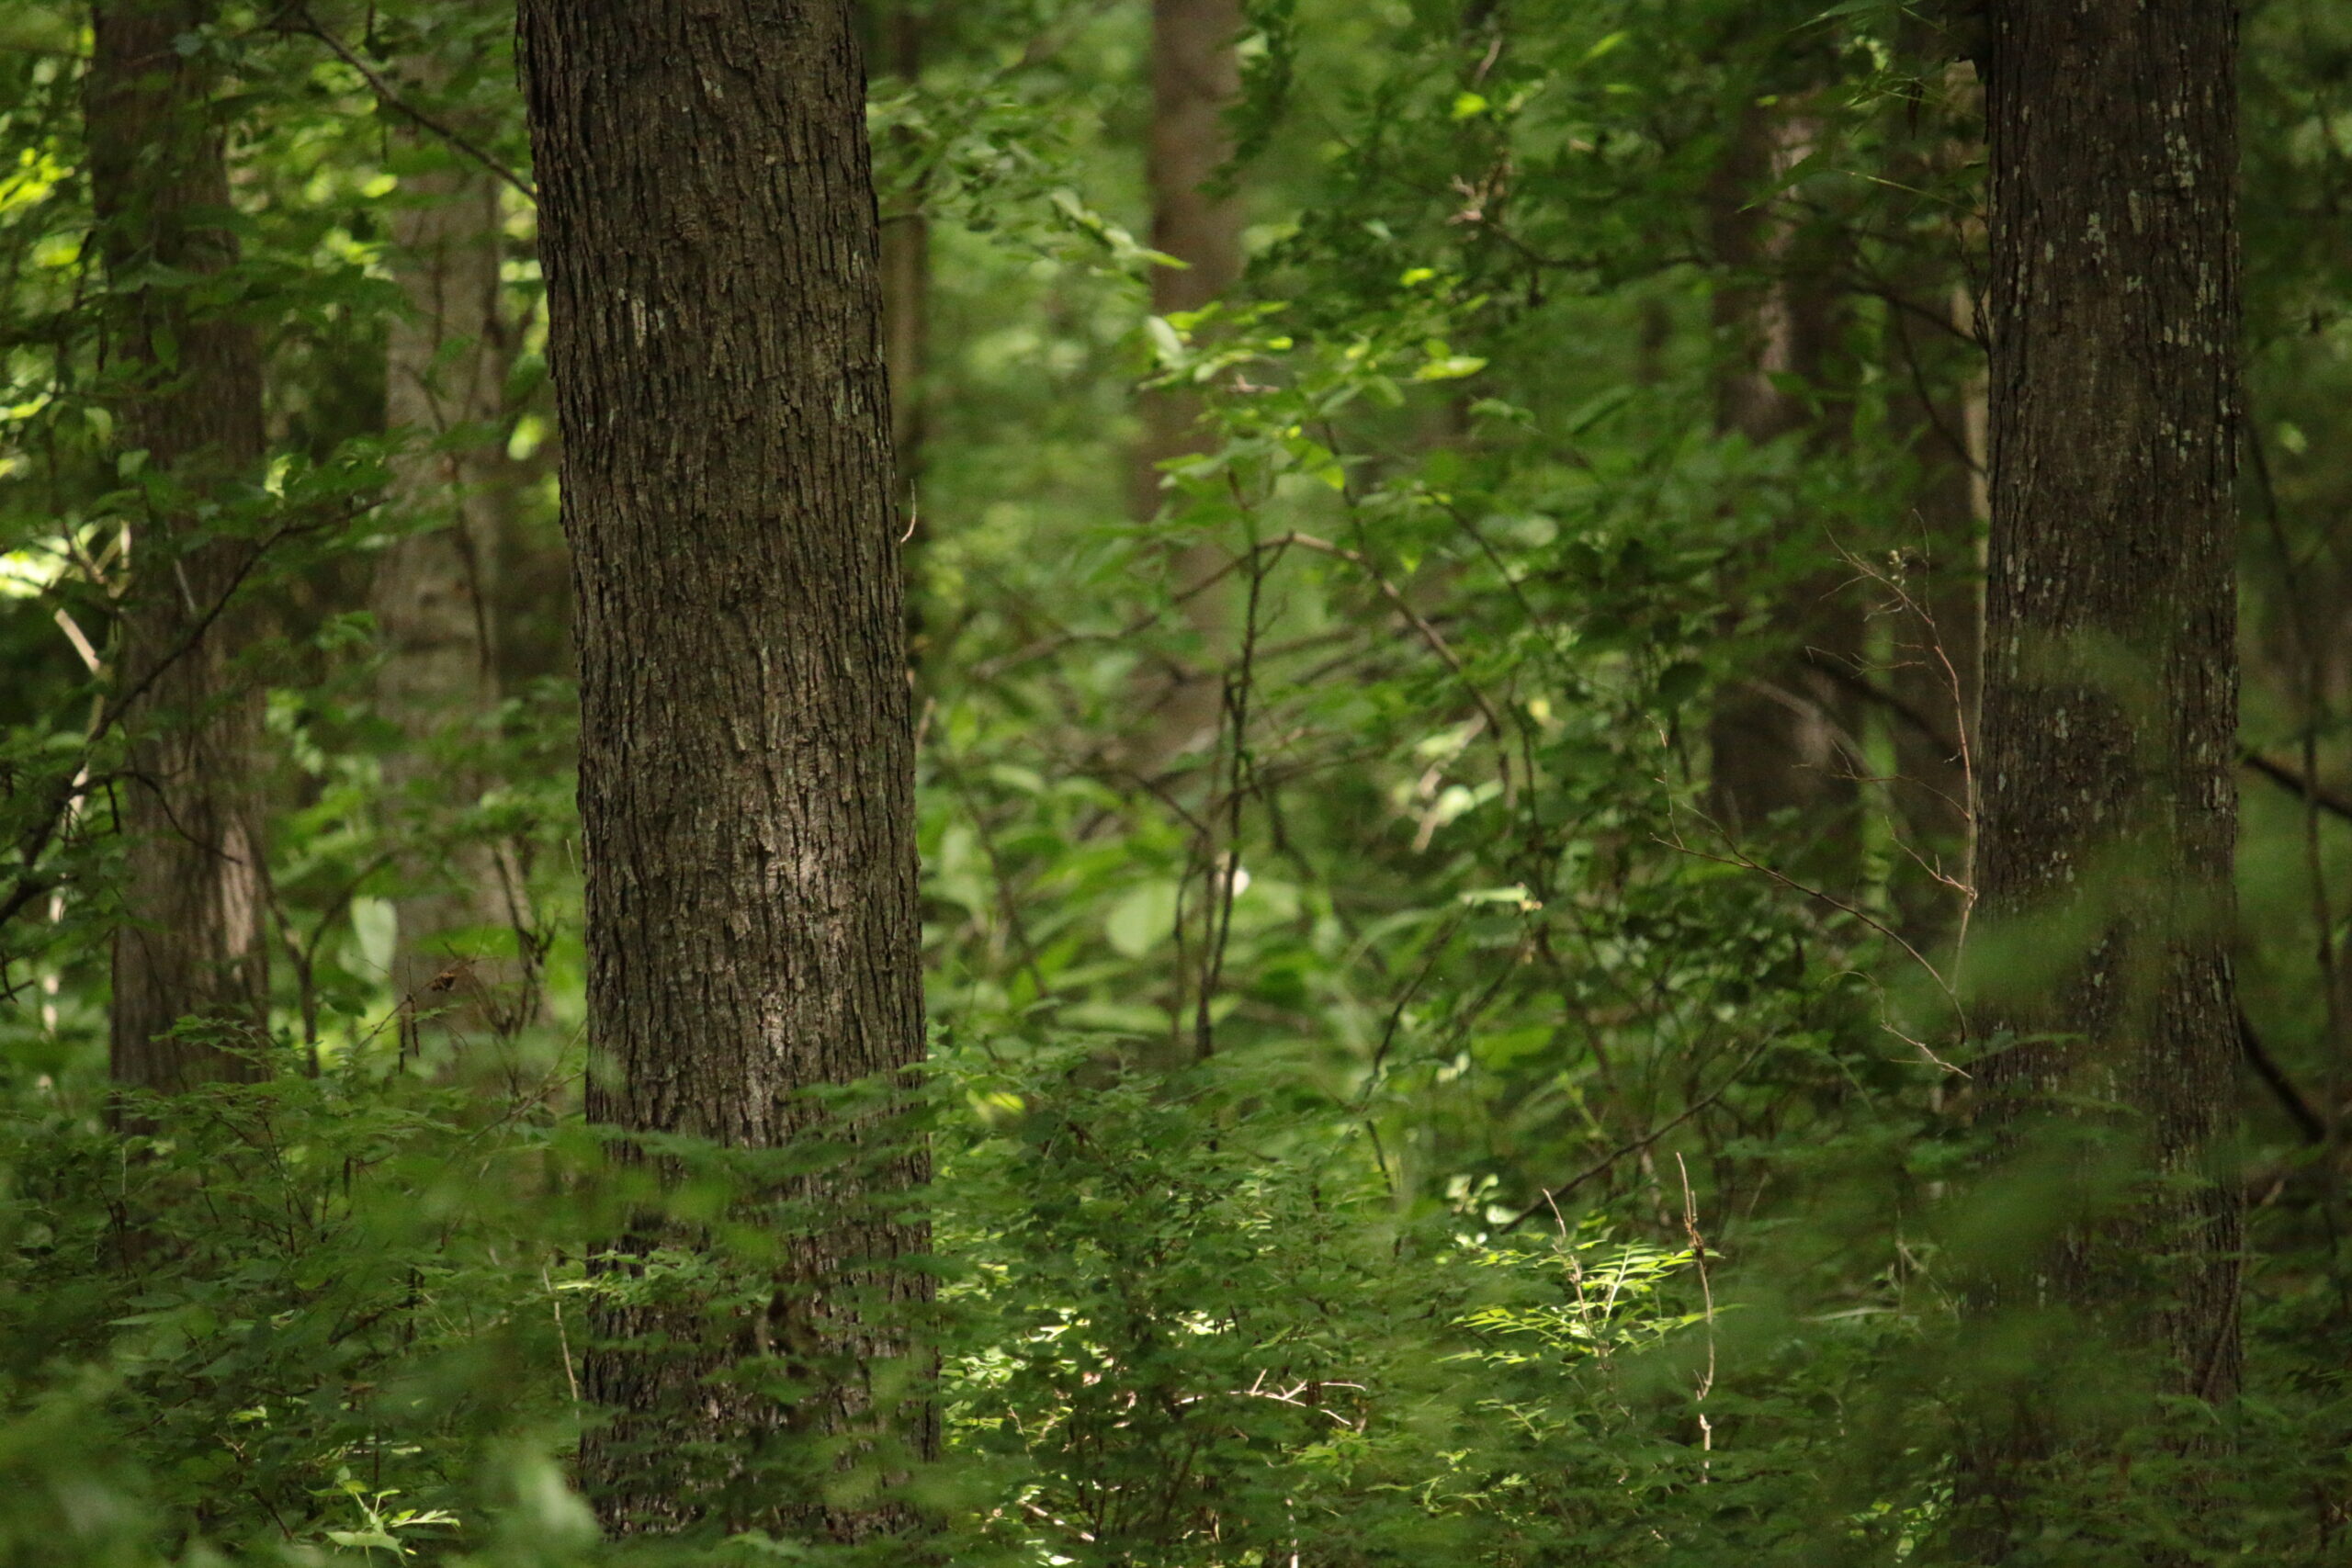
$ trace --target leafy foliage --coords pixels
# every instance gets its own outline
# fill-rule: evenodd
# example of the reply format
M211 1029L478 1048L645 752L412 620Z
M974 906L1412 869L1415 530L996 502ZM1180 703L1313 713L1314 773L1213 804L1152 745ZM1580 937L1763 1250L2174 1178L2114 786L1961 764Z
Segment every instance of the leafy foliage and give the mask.
M220 1561L551 1564L637 1559L1200 1566L1950 1562L1965 1507L1956 1453L2005 1379L2073 1380L2090 1400L2132 1383L2081 1325L1969 1329L1961 1303L2003 1247L2084 1194L1977 1179L1967 1072L1964 778L1958 809L1922 807L1920 754L1952 751L1974 524L1933 537L1928 513L1969 513L1982 157L1963 46L1900 6L1271 0L1247 6L1237 159L1251 270L1216 307L1155 319L1141 8L1035 0L874 8L921 27L914 79L878 73L871 111L886 220L922 217L930 247L917 569L926 933L936 1070L910 1120L932 1141L940 1357L882 1392L935 1394L945 1432L936 1461L793 1452L790 1484L891 1487L936 1527L931 1544L600 1540L564 1459L598 1416L576 1386L593 1306L636 1293L697 1302L714 1325L807 1221L792 1183L876 1151L845 1131L756 1168L725 1150L662 1151L683 1178L609 1160L578 1109L584 1058L570 678L542 324L526 197L509 189L495 242L511 358L501 425L503 586L486 614L508 696L433 759L438 777L491 781L452 814L387 787L368 580L388 545L435 523L379 505L389 460L430 439L384 423L392 215L431 175L487 164L526 179L507 17L497 6L226 7L186 40L232 84L222 106L241 261L207 279L108 279L97 264L81 115L81 11L29 4L0 21L0 1551L10 1562L138 1566ZM274 988L261 1084L124 1107L104 1085L110 934L124 918L111 791L124 764L111 670L126 535L165 499L116 432L102 328L132 286L206 290L266 340L273 457L207 523L266 547L218 611L265 629L241 673L269 709ZM2288 1097L2341 1114L2346 23L2317 0L2250 9L2246 252L2255 303L2247 547L2247 746L2312 788L2248 778L2240 963L2250 1030ZM2016 1562L2336 1560L2347 1531L2340 1149L2309 1142L2276 1091L2250 1080L2244 1177L2256 1204L2247 1396L2220 1417L2119 1400L2125 1473L2052 1457L2035 1542ZM1792 607L1830 604L1857 629L1839 657L1832 769L1853 776L1829 815L1738 820L1724 807L1717 718L1817 641ZM514 845L531 929L494 936L535 976L527 1017L394 994L389 964L418 868ZM1761 380L1800 412L1768 435L1725 418L1758 300L1801 285L1833 301L1811 367ZM1147 476L1133 474L1134 392L1156 389L1200 412L1199 439ZM624 1215L660 1210L697 1246L593 1267ZM787 1412L812 1373L748 1353L720 1374L777 1391ZM1204 682L1214 714L1172 736L1170 694Z

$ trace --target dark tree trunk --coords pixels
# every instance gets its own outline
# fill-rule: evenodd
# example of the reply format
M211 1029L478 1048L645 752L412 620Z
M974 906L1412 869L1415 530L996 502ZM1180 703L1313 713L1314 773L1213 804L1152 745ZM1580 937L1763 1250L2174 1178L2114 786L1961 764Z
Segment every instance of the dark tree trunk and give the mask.
M260 694L236 670L241 616L219 612L251 564L252 543L226 535L198 540L197 508L254 479L265 450L259 341L250 325L197 303L197 288L151 277L112 300L107 350L118 387L120 445L145 452L151 506L131 528L130 573L115 658L116 700L128 698L129 775L115 788L124 844L124 919L114 943L110 1062L119 1084L164 1091L258 1076L259 1063L213 1043L253 1048L266 1040L267 983L263 810L258 781ZM212 18L205 0L123 0L94 8L94 46L86 89L92 188L107 271L119 280L153 266L200 278L235 263L235 241L217 222L230 197L209 58L174 46ZM209 1021L206 1039L171 1037L174 1023L191 1015Z
M586 852L592 1119L624 1129L685 1133L739 1147L778 1147L809 1123L797 1090L904 1070L923 1052L910 715L865 87L850 0L716 0L688 7L600 0L526 0L520 28L536 163L582 671L581 803ZM745 1472L769 1438L860 1432L872 1413L854 1378L786 1408L747 1388L700 1381L742 1351L693 1344L704 1323L676 1311L607 1308L587 1391L620 1415L583 1446L582 1471L609 1525L624 1532L705 1527L864 1537L900 1522L893 1509L762 1484ZM905 1350L904 1322L859 1320L826 1290L926 1246L919 1223L873 1216L840 1184L837 1224L785 1248L771 1313L747 1333L808 1363L864 1366ZM888 1294L910 1308L927 1293L919 1276L885 1270ZM910 1154L874 1179L901 1191L927 1175ZM681 1335L669 1351L619 1337ZM903 1436L919 1450L930 1440L917 1416Z
M1853 742L1857 705L1838 675L1854 673L1861 652L1861 618L1846 583L1851 572L1817 567L1832 550L1830 535L1813 519L1798 517L1745 564L1743 592L1760 592L1780 607L1764 634L1770 645L1738 685L1720 694L1709 728L1712 810L1728 831L1743 837L1758 834L1780 813L1793 812L1816 850L1807 858L1823 872L1853 848L1859 761ZM1714 320L1729 353L1717 384L1717 427L1757 446L1798 435L1814 447L1845 439L1845 419L1834 400L1824 415L1803 389L1826 387L1839 330L1834 257L1819 234L1763 200L1781 174L1807 153L1818 126L1799 99L1746 114L1707 200L1712 243L1729 277L1714 296Z
M1242 207L1233 196L1211 188L1216 174L1233 155L1235 141L1224 118L1241 92L1238 44L1244 24L1239 0L1153 0L1150 63L1152 107L1147 153L1147 178L1152 204L1151 247L1185 264L1153 269L1151 309L1156 315L1198 310L1226 294L1242 272ZM1152 716L1135 761L1145 773L1215 735L1222 716L1222 679L1210 668L1180 669L1145 695ZM1161 463L1200 449L1200 399L1183 392L1157 389L1141 399L1143 434L1136 456L1134 506L1137 518L1148 522L1160 510ZM1176 549L1170 556L1170 581L1182 594L1187 627L1199 637L1204 660L1220 657L1230 616L1224 594L1198 586L1226 564L1225 551L1204 539Z
M368 598L385 649L377 686L379 710L400 728L402 743L385 758L385 789L400 812L402 884L392 981L408 1032L424 1018L460 1041L509 1033L536 1010L526 950L531 922L519 862L511 844L465 827L459 818L489 782L470 760L500 701L493 620L497 570L510 497L501 436L508 350L500 303L503 238L499 185L487 174L454 164L405 179L393 227L392 265L408 309L390 327L387 347L387 423L412 442L393 460L388 499L411 528L379 558Z
M2230 1398L2238 1382L2239 1205L2233 1183L2213 1167L2233 1127L2234 1044L2231 967L2235 681L2233 494L2239 432L2234 8L2228 5L1998 0L1992 6L1987 104L1992 181L1992 474L1978 874L1990 951L2012 969L2030 956L2064 958L2047 983L1996 993L1977 1021L1996 1046L1978 1076L1988 1111L2014 1145L2032 1149L2037 1130L2099 1134L2133 1150L2132 1179L2115 1201L2075 1217L1988 1290L1988 1310L2060 1311L2153 1363L2166 1391L2213 1402ZM1994 1459L2084 1453L2099 1441L2063 1426L2032 1387ZM1994 1463L1996 1508L2018 1503L2015 1472ZM1985 988L2006 978L1973 954Z

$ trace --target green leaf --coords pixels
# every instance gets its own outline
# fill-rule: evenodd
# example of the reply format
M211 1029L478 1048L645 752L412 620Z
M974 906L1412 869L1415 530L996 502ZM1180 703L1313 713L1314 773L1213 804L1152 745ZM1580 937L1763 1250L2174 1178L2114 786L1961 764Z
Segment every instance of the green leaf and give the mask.
M1473 375L1484 368L1488 362L1486 358L1473 355L1449 355L1428 361L1415 370L1414 380L1427 382L1461 378Z
M1473 1046L1473 1053L1483 1065L1493 1069L1504 1069L1518 1062L1538 1055L1549 1046L1555 1032L1553 1024L1541 1023L1480 1038Z
M1179 901L1179 888L1172 881L1156 880L1135 886L1114 906L1105 920L1105 935L1116 952L1131 959L1141 959L1172 936Z
M1164 363L1172 364L1182 361L1186 345L1176 329L1166 318L1155 315L1147 319L1146 329L1158 358Z
M349 1548L375 1549L379 1548L397 1551L401 1550L400 1543L390 1534L380 1530L329 1530L324 1532L329 1540L338 1545Z

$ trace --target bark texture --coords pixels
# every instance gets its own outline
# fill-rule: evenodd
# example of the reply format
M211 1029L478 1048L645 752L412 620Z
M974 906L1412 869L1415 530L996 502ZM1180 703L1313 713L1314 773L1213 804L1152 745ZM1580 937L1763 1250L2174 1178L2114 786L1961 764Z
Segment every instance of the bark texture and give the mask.
M1985 1061L1978 1078L1996 1122L2022 1145L2041 1128L2095 1125L2135 1148L2138 1175L2120 1203L2071 1224L1994 1292L1991 1310L2054 1308L2152 1355L2169 1391L2219 1402L2238 1382L2239 1205L2234 1183L2212 1167L2233 1122L2233 1010L2228 954L2235 813L2234 485L2240 425L2234 7L2140 0L1998 0L1992 6L1987 98L1992 186L1991 525L1987 587L1978 882L1997 953L2063 956L2055 979L2004 997L1978 1024L2021 1040ZM2030 1392L2008 1452L2045 1456L2097 1442L2056 1422Z
M1216 175L1234 155L1234 141L1224 117L1241 93L1238 42L1245 24L1239 0L1153 0L1150 50L1152 108L1148 139L1147 175L1152 207L1150 247L1185 264L1152 272L1151 310L1157 315L1198 310L1225 295L1242 271L1242 210L1238 198L1211 189ZM1148 694L1152 718L1136 761L1145 773L1214 736L1222 717L1222 680L1212 669L1176 670ZM1136 517L1148 522L1160 510L1161 463L1201 449L1197 424L1203 410L1198 397L1163 388L1145 393L1141 400L1143 432L1136 454L1134 505ZM1227 633L1228 607L1216 591L1193 591L1225 564L1225 554L1214 542L1199 541L1173 552L1170 580L1183 597L1185 621L1212 657Z
M1709 728L1712 810L1729 832L1758 834L1780 813L1795 812L1822 852L1850 849L1857 805L1856 704L1838 676L1854 672L1861 652L1860 611L1840 589L1850 573L1792 569L1826 554L1830 537L1813 520L1799 516L1749 564L1749 592L1760 587L1780 607L1765 635L1775 644L1746 681L1720 696ZM1832 366L1839 328L1834 258L1823 239L1761 198L1810 150L1817 127L1799 99L1747 110L1709 194L1707 216L1715 256L1730 276L1713 299L1715 327L1729 354L1717 385L1717 428L1757 447L1803 434L1814 447L1845 438L1843 413L1817 411L1804 389L1823 387Z
M526 0L520 28L537 170L582 671L581 803L585 843L593 1119L630 1131L679 1132L752 1149L785 1145L809 1122L798 1090L906 1069L923 1051L910 716L865 85L849 0L715 0L687 7L610 0ZM761 1482L763 1450L799 1434L855 1436L870 1416L867 1391L819 1376L786 1401L705 1375L763 1346L787 1377L812 1364L864 1368L906 1348L904 1318L858 1319L833 1287L856 1276L910 1309L929 1293L919 1277L882 1268L928 1240L919 1223L873 1213L855 1200L923 1180L922 1159L903 1154L867 1180L817 1177L797 1192L834 1203L832 1228L785 1242L771 1307L728 1346L709 1345L707 1323L665 1309L606 1308L586 1391L619 1415L582 1447L582 1469L610 1527L624 1532L708 1528L864 1537L903 1522L896 1511ZM921 1450L927 1423L912 1417L902 1437Z
M86 100L92 188L107 268L119 280L169 268L186 281L151 274L113 299L107 344L122 447L146 450L147 513L131 527L130 571L115 651L115 701L128 703L129 769L114 792L124 841L123 914L112 957L111 1066L119 1084L165 1092L258 1076L259 1065L207 1041L169 1036L178 1020L200 1017L222 1043L252 1048L266 1038L266 887L259 786L260 693L238 674L242 616L221 609L251 568L254 545L227 530L197 538L198 506L234 500L235 488L254 480L266 446L259 339L206 284L236 261L235 241L220 223L230 197L209 55L181 53L174 42L213 19L204 0L121 0L96 6Z
M413 442L392 462L387 501L408 531L379 557L369 595L384 653L378 682L379 708L401 728L402 742L385 758L385 787L405 817L393 986L410 1029L427 1017L462 1039L508 1033L536 1010L525 950L532 922L514 848L460 820L491 781L473 759L500 701L493 610L508 491L501 434L509 351L500 304L502 220L498 185L487 175L454 164L407 177L393 224L392 263L408 310L392 322L387 346L387 422Z

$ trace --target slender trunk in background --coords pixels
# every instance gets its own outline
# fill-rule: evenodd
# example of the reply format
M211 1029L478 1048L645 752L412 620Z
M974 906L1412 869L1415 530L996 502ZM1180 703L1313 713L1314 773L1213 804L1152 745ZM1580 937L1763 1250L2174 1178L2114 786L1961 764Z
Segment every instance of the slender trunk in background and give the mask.
M1216 174L1232 158L1235 141L1224 118L1240 96L1238 42L1244 27L1240 0L1153 0L1150 50L1152 106L1146 171L1152 207L1151 247L1185 264L1154 268L1150 310L1159 316L1200 310L1227 292L1242 270L1242 209L1237 198L1209 189ZM1223 679L1215 670L1193 667L1165 676L1149 694L1149 731L1138 747L1137 771L1147 773L1215 737L1222 717ZM1160 510L1161 463L1202 449L1197 396L1157 389L1141 398L1143 432L1136 456L1133 506L1137 519L1148 522ZM1173 551L1170 581L1183 598L1184 619L1212 661L1218 657L1229 618L1224 596L1213 590L1191 592L1227 563L1225 550L1204 539Z
M2149 1356L2165 1393L2222 1403L2239 1384L2240 1196L2222 1161L2235 1115L2232 934L2236 682L2233 489L2240 424L2234 6L2121 0L1994 0L1987 91L1992 197L1991 361L1992 479L1978 865L1986 937L1970 959L1989 996L1978 1030L1997 1046L1977 1075L1986 1111L2014 1148L2060 1161L2048 1201L2076 1204L2047 1246L2044 1205L2023 1203L2007 1217L2028 1236L1977 1302L1982 1313L2063 1311L2126 1352ZM1990 1558L2005 1557L2037 1474L2129 1473L2111 1430L2137 1410L2102 1412L2101 1432L2057 1412L2041 1364L2019 1371L2018 1406L1978 1459ZM2118 1186L2085 1182L2085 1159L2129 1155ZM2030 990L1994 988L2037 957L2055 971Z
M119 1084L164 1091L259 1076L259 1063L167 1032L186 1016L209 1020L227 1042L252 1048L267 1037L266 884L259 771L261 694L236 669L243 616L218 612L251 564L253 544L230 536L195 542L197 508L257 479L266 446L259 340L250 325L195 304L196 287L151 276L111 301L107 347L123 449L145 449L151 508L130 526L130 570L114 662L117 698L144 687L128 718L129 770L114 790L124 843L123 920L114 942L110 1064ZM92 191L107 272L120 281L153 268L198 281L234 264L236 243L217 220L230 204L221 131L213 118L210 54L175 46L213 18L205 0L119 0L96 6L86 101Z
M908 194L908 205L883 225L880 241L886 358L890 386L897 501L908 516L906 550L910 658L920 665L928 643L925 560L929 540L919 501L927 433L927 405L924 388L928 352L930 268L930 231L922 203L925 194L919 182ZM878 27L881 62L909 89L920 85L925 17L904 0L885 6ZM910 149L915 138L901 127L896 139Z
M526 0L520 31L536 164L582 672L581 804L585 851L592 1120L627 1130L686 1134L736 1147L777 1148L810 1123L800 1090L902 1072L923 1055L910 722L882 330L878 232L852 0L717 0L684 7L608 0ZM865 1538L905 1522L893 1506L767 1484L751 1470L764 1445L870 1432L873 1397L858 1374L907 1348L905 1322L858 1318L840 1283L860 1279L910 1312L929 1295L921 1277L888 1266L928 1247L922 1224L864 1209L850 1177L815 1177L839 1218L783 1246L771 1304L732 1346L712 1346L707 1317L682 1308L605 1306L585 1391L618 1416L582 1444L582 1472L610 1527L626 1533L701 1527ZM702 1380L756 1348L818 1390L788 1405L749 1386ZM872 1179L893 1192L926 1180L923 1160L908 1153ZM901 1432L918 1452L936 1440L920 1414ZM838 1382L808 1369L855 1369Z
M401 892L392 980L406 1032L428 1016L460 1040L511 1033L535 1010L527 949L531 919L514 848L459 820L491 782L475 760L500 703L493 619L494 580L510 496L500 441L509 352L500 304L503 228L498 183L479 170L454 164L403 178L390 260L408 308L391 322L387 346L387 423L410 442L391 462L387 501L408 531L379 557L368 599L385 650L377 685L379 710L400 729L401 742L383 759L386 795L400 813Z
M1712 810L1734 836L1756 835L1778 813L1793 810L1815 845L1814 869L1831 870L1831 856L1851 856L1858 805L1855 703L1838 675L1856 671L1862 648L1861 615L1846 583L1852 574L1829 563L1833 540L1817 520L1798 515L1747 570L1761 576L1761 590L1779 608L1765 634L1775 644L1741 683L1721 694L1710 724ZM1758 447L1804 432L1815 447L1846 438L1843 412L1817 412L1802 389L1821 387L1832 364L1839 328L1833 257L1819 236L1776 211L1765 195L1777 176L1804 157L1815 132L1812 118L1794 100L1747 110L1708 197L1708 220L1716 259L1733 276L1714 296L1715 326L1732 350L1717 388L1717 427Z

